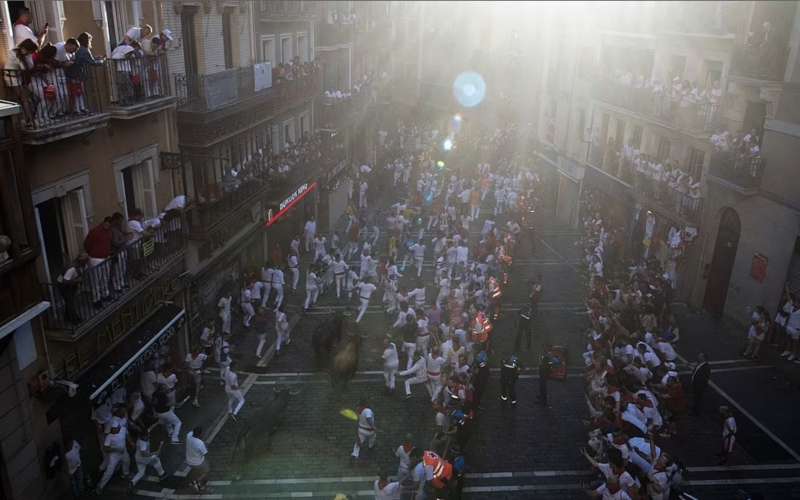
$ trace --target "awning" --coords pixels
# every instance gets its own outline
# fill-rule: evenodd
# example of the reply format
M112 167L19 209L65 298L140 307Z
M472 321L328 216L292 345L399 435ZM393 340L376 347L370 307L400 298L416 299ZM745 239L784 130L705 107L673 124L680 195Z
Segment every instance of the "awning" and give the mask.
M138 371L143 365L157 353L160 347L170 340L183 324L185 313L185 309L173 304L163 304L136 328L126 336L125 340L100 360L98 364L79 380L82 392L86 391L90 400L101 400Z

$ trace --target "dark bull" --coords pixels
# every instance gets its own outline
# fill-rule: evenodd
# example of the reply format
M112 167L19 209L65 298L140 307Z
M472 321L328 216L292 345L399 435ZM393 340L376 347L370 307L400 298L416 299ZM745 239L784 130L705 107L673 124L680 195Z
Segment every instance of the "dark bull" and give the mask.
M330 362L334 348L340 343L344 326L344 316L341 312L336 314L322 323L317 327L312 335L312 345L314 353L314 361L317 369L323 369L327 367Z
M245 420L240 422L237 426L237 433L235 445L233 449L231 462L238 465L235 479L240 479L241 468L263 453L269 450L272 435L276 432L285 419L286 410L291 397L296 396L300 391L291 391L287 388L280 388L276 387L274 391L274 397L258 409Z

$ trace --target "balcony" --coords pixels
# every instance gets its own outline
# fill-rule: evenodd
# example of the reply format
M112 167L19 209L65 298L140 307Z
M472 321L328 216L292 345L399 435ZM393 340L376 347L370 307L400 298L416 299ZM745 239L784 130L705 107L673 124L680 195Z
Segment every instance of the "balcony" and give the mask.
M107 61L108 79L110 86L110 111L113 118L128 119L135 118L173 105L176 102L171 90L166 53L153 56L147 56L139 58Z
M783 81L788 53L786 48L776 43L769 43L759 46L737 45L734 49L731 66L731 75L760 80L775 81Z
M107 124L109 117L126 119L135 118L171 106L174 101L169 83L166 54L119 60L106 60L90 65L74 65L69 67L46 70L3 70L5 97L22 105L23 114L22 127L23 142L30 144L45 144L87 132Z
M359 92L346 98L332 98L324 96L320 98L320 105L317 109L317 119L321 129L335 130L341 128L345 128L356 121L363 118L367 105L372 99L372 90L370 85L365 85Z
M737 155L733 152L715 152L711 157L709 173L714 177L734 186L735 188L744 193L756 192L760 188L764 165L763 157L757 156L741 156Z
M317 139L307 147L305 154L284 173L278 172L277 166L286 164L286 159L280 156L271 157L269 144L262 147L253 146L252 152L233 162L226 158L214 158L198 155L182 155L181 168L188 170L183 173L196 179L193 193L187 193L192 203L188 210L189 236L192 240L205 242L200 246L199 256L201 260L208 258L212 252L228 243L234 235L247 226L256 223L263 223L266 219L265 213L270 203L275 203L300 182L318 180L325 186L328 182L328 173L333 170L341 159L340 139L329 139Z
M254 66L200 76L175 75L179 111L180 145L203 148L232 136L246 126L264 121L308 101L321 92L321 71L315 68L304 76L290 80L274 78L270 87L255 86Z
M607 79L601 79L595 83L595 97L599 100L630 111L659 122L665 126L692 133L706 134L715 131L719 126L721 114L719 104L706 101L698 103L661 93L656 93L650 88L638 88L626 85Z
M108 90L105 65L86 65L80 68L59 68L47 70L25 70L3 69L3 77L6 98L20 104L23 110L22 121L22 141L28 144L44 144L84 133L105 125L109 117L107 98Z
M155 281L170 268L182 261L185 241L183 215L179 212L171 212L163 219L159 227L151 229L140 239L130 244L111 257L93 264L89 263L81 272L79 279L71 286L62 282L43 284L45 298L51 302L51 307L44 317L45 327L61 340L75 340L88 331Z
M350 44L353 40L355 29L355 24L351 23L345 23L337 22L335 23L318 23L316 26L316 35L315 42L317 47L332 47Z
M664 212L673 214L693 224L699 224L702 212L703 200L700 196L692 196L687 190L674 186L663 180L656 180L645 173L636 171L634 179L634 190L638 198L645 204L659 208Z

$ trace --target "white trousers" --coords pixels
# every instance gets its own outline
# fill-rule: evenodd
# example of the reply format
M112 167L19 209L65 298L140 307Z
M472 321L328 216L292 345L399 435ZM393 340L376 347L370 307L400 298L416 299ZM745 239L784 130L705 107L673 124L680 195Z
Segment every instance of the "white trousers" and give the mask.
M259 333L258 336L259 342L257 347L256 354L257 357L261 357L262 350L263 350L266 344L267 338L267 334L268 333L264 332L263 333Z
M411 395L411 386L413 385L422 384L427 382L427 375L421 375L417 376L404 380L406 381L404 382L406 395Z
M284 292L283 285L281 284L273 284L273 287L276 291L275 310L278 310L282 303L284 296Z
M97 490L102 490L110 480L121 462L122 468L122 472L124 476L129 475L130 469L130 459L127 451L114 451L107 454L108 456L107 466L101 479L97 485Z
M311 305L315 304L318 298L319 294L319 290L316 286L311 288L306 288L306 301L305 299L304 309L308 309Z
M415 257L415 261L417 270L417 276L420 277L421 275L423 264L424 257Z
M369 300L368 299L360 298L360 304L359 311L358 315L356 319L356 323L360 322L367 309L369 304Z
M392 365L384 366L384 374L385 384L388 389L394 390L396 386L396 377L399 367L398 365L394 364Z
M357 440L354 444L353 449L351 456L355 458L359 458L361 446L366 444L370 450L374 447L376 440L376 435L375 431L368 431L359 427L358 432Z
M276 332L277 333L276 344L276 352L279 352L282 346L289 343L290 335L289 329L283 330L279 328Z
M343 286L346 275L347 274L344 273L340 274L335 274L336 293L337 299L339 299L341 294L341 289Z
M222 322L222 332L225 334L230 334L231 332L231 316L230 314L226 314L221 316Z
M472 206L471 209L471 217L473 220L477 220L480 214L480 207L479 205L477 206Z
M427 389L431 397L431 401L436 401L439 395L443 388L441 379L441 375L432 376L428 375Z
M182 424L181 420L177 416L171 408L170 410L164 413L159 413L157 414L160 425L164 426L166 431L170 436L172 441L175 442L179 441L180 431Z
M299 280L300 275L299 270L297 267L290 267L290 269L292 276L292 288L295 292L296 291L298 286Z
M165 472L163 468L159 456L154 456L149 458L135 457L135 459L137 466L137 472L130 481L135 486L141 478L145 475L147 467L149 466L153 467L159 476L163 475Z
M245 400L241 390L233 390L225 389L228 399L228 405L229 413L234 415L238 415L238 413L244 404Z
M255 313L252 303L246 302L241 304L241 308L244 315L243 319L243 323L245 327L249 327L251 321L255 315Z
M407 361L406 370L410 369L413 364L413 360L417 347L416 343L407 342L403 342L403 349L407 355Z

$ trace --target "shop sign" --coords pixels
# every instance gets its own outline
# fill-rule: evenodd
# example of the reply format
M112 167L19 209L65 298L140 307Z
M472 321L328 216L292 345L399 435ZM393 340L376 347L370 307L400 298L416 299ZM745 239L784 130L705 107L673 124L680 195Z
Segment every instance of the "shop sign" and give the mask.
M266 221L265 226L269 227L277 221L289 210L317 188L317 182L305 183L299 186L293 193L288 196L279 204L277 212L271 215Z
M117 389L126 385L130 377L134 376L140 372L143 366L155 356L159 354L163 348L182 327L184 322L185 310L181 310L178 314L157 333L137 352L112 375L90 395L90 400L94 400L101 396L98 400L103 400Z

